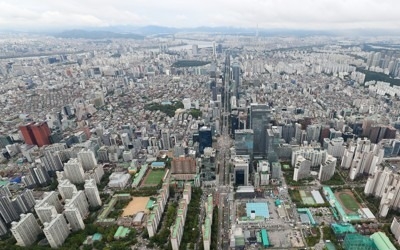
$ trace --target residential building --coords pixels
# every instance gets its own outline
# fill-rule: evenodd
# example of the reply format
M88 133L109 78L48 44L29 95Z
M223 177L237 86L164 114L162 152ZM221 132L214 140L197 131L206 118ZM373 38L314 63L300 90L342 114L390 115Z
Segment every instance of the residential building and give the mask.
M41 232L41 230L38 223L37 222L35 216L31 213L27 213L29 214L21 214L21 219L17 222L12 222L11 225L11 232L16 240L18 245L22 247L27 247L31 245L36 241L38 236Z
M58 214L52 218L51 222L47 223L44 224L43 232L45 235L52 249L53 248L57 248L61 246L70 233L69 228L65 219L63 215L62 214Z

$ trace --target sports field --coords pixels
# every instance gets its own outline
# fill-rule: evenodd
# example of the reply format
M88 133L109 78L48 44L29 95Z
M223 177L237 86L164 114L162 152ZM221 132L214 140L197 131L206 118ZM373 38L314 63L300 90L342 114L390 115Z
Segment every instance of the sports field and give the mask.
M314 200L312 195L310 191L299 190L299 191L303 204L310 205L314 205L317 203Z
M147 203L149 201L150 197L133 197L133 198L129 203L124 209L122 215L122 217L130 216L134 215L138 212L142 211L145 212Z
M337 198L338 197L340 202L343 206L346 209L352 212L357 212L360 207L358 203L355 199L352 193L346 192L341 192L337 194Z
M158 185L164 176L165 174L165 170L163 169L161 170L150 170L148 174L146 176L144 182L143 181L144 186L154 186Z

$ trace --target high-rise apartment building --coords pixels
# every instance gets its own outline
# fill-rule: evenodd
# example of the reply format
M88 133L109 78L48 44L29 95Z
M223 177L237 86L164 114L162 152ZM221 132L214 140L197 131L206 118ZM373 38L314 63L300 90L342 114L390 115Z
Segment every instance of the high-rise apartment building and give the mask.
M11 231L17 242L17 245L24 247L32 245L37 239L37 237L41 232L40 228L37 222L35 216L31 213L27 213L29 214L21 214L21 218L19 222L12 222L12 224Z
M4 236L3 235L7 234L8 230L7 226L4 221L0 218L0 236Z
M52 216L56 215L57 213L57 211L53 205L48 205L50 204L46 203L40 206L35 206L35 211L39 218L42 224L46 223L44 222L49 222L52 220Z
M330 155L328 155L325 162L321 164L319 173L318 178L321 182L326 181L332 178L335 172L336 162L337 164L337 159L334 157Z
M45 235L51 247L52 248L56 248L60 247L68 236L70 232L66 221L63 215L62 214L58 214L52 218L51 222L47 223L44 224L43 232Z
M102 205L101 199L99 193L96 183L93 178L85 181L84 188L86 196L89 202L90 207L98 207Z
M82 218L86 218L89 212L89 205L87 201L86 197L83 191L82 190L78 190L80 191L74 193L72 198L65 201L65 206L75 206L79 211L82 217Z
M72 231L76 231L83 230L85 227L85 225L82 217L78 209L73 205L69 205L64 207L64 209L65 209L63 213L65 216L67 220Z
M77 192L77 189L75 185L71 183L68 179L63 179L65 180L61 180L58 185L58 191L60 194L63 200L70 199L72 198L74 192Z
M18 219L19 217L19 215L13 204L11 200L8 196L1 196L0 199L0 214L5 223L7 223L7 224Z
M94 152L88 149L82 149L78 154L78 159L82 166L85 171L91 170L97 166L97 161Z
M81 163L75 158L73 158L68 161L68 162L64 164L64 169L65 177L75 184L84 183L84 178L85 176L83 168Z
M293 179L294 181L298 181L302 179L306 178L310 176L310 172L311 162L312 161L308 160L301 155L299 155L296 159L294 166L294 172Z
M38 207L42 206L47 203L48 204L54 206L58 214L62 212L62 206L60 201L58 198L58 193L54 191L50 191L52 192L45 192L42 200L38 200L36 203L35 208Z

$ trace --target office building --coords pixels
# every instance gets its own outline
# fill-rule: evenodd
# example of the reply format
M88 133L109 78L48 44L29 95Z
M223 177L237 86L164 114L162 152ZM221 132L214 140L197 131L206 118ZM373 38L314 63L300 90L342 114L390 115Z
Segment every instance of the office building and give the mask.
M75 185L70 182L70 180L66 179L62 180L61 180L58 185L58 191L60 194L63 200L70 199L72 198L74 192L77 192L77 189Z
M97 162L94 152L89 149L82 149L78 154L78 159L82 166L85 172L86 171L91 170L97 166Z
M271 170L270 165L268 161L259 161L257 171L259 175L260 183L261 186L269 185L270 177Z
M11 200L8 196L1 196L0 199L0 214L5 223L10 223L13 221L17 220L19 217L18 211L15 208Z
M83 168L80 162L75 158L73 158L68 161L68 162L64 164L64 169L65 177L71 181L72 183L77 184L84 183L84 178L85 176Z
M11 227L11 232L16 240L18 245L22 247L26 247L31 245L36 241L38 236L41 232L40 228L36 220L36 219L32 213L27 213L29 214L21 214L21 218L19 222L12 222Z
M237 185L247 186L248 185L249 167L249 159L236 157L234 160L233 164L234 166L234 183Z
M255 104L251 104L250 109L250 127L254 133L254 138L253 151L254 157L259 159L261 158L265 158L267 153L266 150L266 134L269 123L270 123L271 113L267 105Z
M64 211L63 213L65 216L67 220L72 231L76 231L83 230L85 227L85 225L82 217L78 209L74 205L64 206Z
M51 247L52 248L56 248L60 247L68 236L70 232L66 221L63 215L62 214L58 214L52 218L51 222L47 223L44 224L43 232L45 235Z
M199 150L200 154L203 154L206 147L212 147L212 135L211 128L209 127L204 126L199 129Z
M35 206L35 211L39 218L42 224L46 223L44 222L49 222L52 220L52 216L56 215L57 213L57 211L53 205L48 205L50 204L46 203L39 206Z
M254 135L254 131L251 129L245 129L243 130L235 130L235 147L236 155L250 155L251 159L253 156L253 151Z
M169 150L171 147L170 138L170 134L168 129L165 129L161 131L161 135L162 147L163 145L162 149L167 150Z
M95 181L93 180L95 179L85 180L84 188L86 196L89 202L90 207L94 207L93 208L101 206L102 204L98 189Z
M89 213L89 205L87 201L86 197L83 191L81 190L77 191L79 192L74 192L73 196L71 199L67 199L65 202L65 206L71 207L72 206L76 207L80 213L82 218L86 218L86 217Z
M274 162L270 165L272 165L271 174L271 178L277 180L279 180L281 177L281 164L278 162Z
M36 145L39 147L50 144L49 137L51 134L51 132L46 122L39 122L35 123L30 123L26 125L23 125L19 127L21 133L22 133L25 143L29 145Z

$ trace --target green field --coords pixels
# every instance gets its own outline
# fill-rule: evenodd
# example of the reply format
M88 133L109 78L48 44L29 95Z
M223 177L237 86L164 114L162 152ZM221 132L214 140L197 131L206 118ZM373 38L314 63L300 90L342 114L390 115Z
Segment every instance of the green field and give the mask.
M359 206L356 200L350 195L346 193L340 193L339 196L341 202L345 208L351 211L356 212L358 211L359 207Z
M165 170L151 170L151 171L148 175L146 180L145 181L145 186L153 186L158 185L164 176L165 172Z

